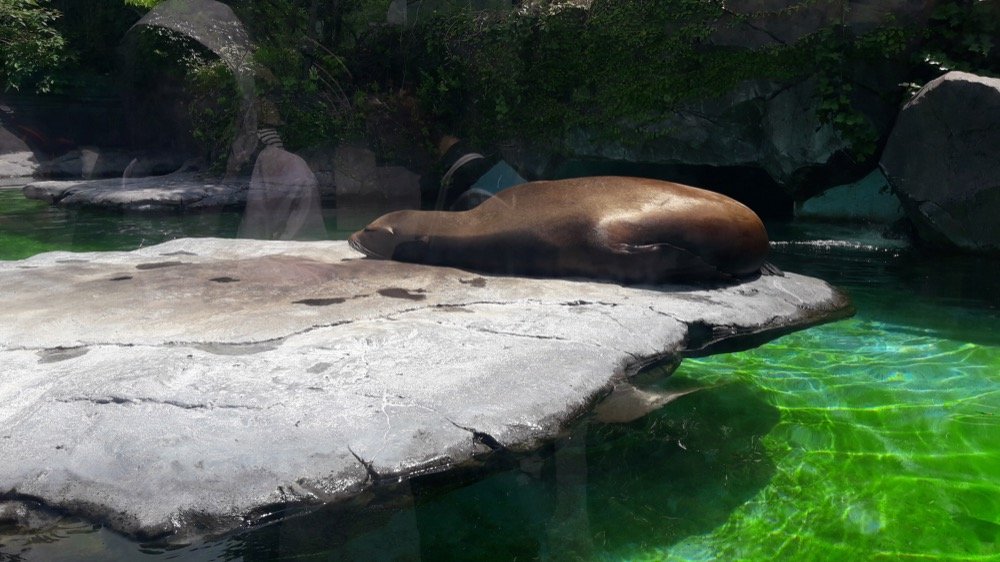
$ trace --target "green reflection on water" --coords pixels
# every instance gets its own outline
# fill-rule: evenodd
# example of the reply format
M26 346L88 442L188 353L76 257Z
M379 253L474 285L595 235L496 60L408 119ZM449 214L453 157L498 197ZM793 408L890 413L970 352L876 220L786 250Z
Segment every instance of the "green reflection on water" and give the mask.
M155 214L131 212L111 212L87 209L66 209L24 198L19 188L0 189L0 260L22 259L38 253L57 250L82 251L129 250L183 237L234 237L242 214L234 211L175 214Z
M728 521L710 534L690 537L670 550L668 559L742 558L763 559L776 554L802 559L994 559L1000 548L1000 348L914 333L862 317L790 335L754 351L683 362L677 374L708 382L742 380L764 391L764 399L780 411L781 420L763 440L777 473L766 488L732 514ZM995 330L998 324L985 317L980 328Z

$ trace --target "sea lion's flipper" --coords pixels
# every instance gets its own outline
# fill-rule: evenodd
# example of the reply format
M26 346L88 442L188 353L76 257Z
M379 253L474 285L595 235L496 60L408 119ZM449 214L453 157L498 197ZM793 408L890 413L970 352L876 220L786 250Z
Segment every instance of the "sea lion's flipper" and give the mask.
M636 243L628 241L629 232L624 228L622 223L613 223L610 228L603 228L601 243L613 254L634 256L638 258L644 255L648 257L636 262L633 272L642 277L632 281L645 282L660 282L681 278L704 278L727 277L730 276L695 252L667 242L645 243ZM642 263L648 263L649 267L643 268Z
M685 395L701 390L704 387L696 387L668 391L660 390L642 390L629 383L617 383L612 392L595 407L595 414L598 421L605 423L628 423L640 418Z
M783 271L772 263L770 262L764 262L760 269L761 276L778 276L782 277L785 275Z

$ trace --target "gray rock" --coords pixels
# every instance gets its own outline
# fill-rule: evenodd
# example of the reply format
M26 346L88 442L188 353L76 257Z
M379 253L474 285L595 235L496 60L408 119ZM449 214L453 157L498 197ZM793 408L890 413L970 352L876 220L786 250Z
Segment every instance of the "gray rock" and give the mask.
M334 157L336 197L337 203L336 218L338 229L350 231L362 228L374 218L395 210L420 208L419 175L398 166L377 166L375 153L367 148L343 145L336 148Z
M17 136L0 126L0 178L31 177L36 171L39 165L33 153L25 142Z
M336 201L335 165L336 159L336 146L322 145L305 148L297 152L305 161L316 177L319 191L322 199L326 201Z
M38 170L38 163L32 152L27 151L0 154L0 179L13 178L29 178Z
M220 532L243 526L283 505L309 507L353 497L377 485L460 466L499 447L525 452L550 439L643 365L723 341L753 342L850 313L845 297L822 281L790 273L712 289L685 286L631 287L586 281L489 276L455 269L363 259L343 242L292 242L183 239L131 252L50 253L0 265L0 362L5 366L0 388L0 495L14 513L33 502L85 516L138 538Z
M366 148L344 145L336 148L334 156L334 169L337 201L346 199L378 196L378 186L376 172L376 158L374 152Z
M926 84L902 109L881 159L881 166L921 237L930 243L976 251L1000 251L1000 226L996 219L1000 212L1000 79L982 77L962 72L950 72Z
M41 181L30 183L22 189L26 197L68 207L93 207L137 211L168 211L172 210L218 208L240 206L247 202L248 180L218 180L206 179L194 173L177 173L168 175L137 178L61 181Z
M139 51L139 31L145 28L164 28L193 39L219 57L232 73L241 96L241 102L234 124L235 133L227 165L227 175L234 175L247 164L258 146L257 130L256 91L252 53L254 48L245 27L229 6L215 0L166 0L159 3L143 16L126 34L121 47L126 62L127 72L132 73L143 57ZM148 119L141 115L131 115L133 121L149 127ZM186 139L178 139L183 143Z

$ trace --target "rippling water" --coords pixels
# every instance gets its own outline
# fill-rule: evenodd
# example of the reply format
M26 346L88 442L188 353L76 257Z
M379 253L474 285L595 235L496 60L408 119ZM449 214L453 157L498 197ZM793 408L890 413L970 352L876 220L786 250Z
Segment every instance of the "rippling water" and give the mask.
M849 291L858 309L856 317L785 336L752 351L686 360L674 375L653 385L661 389L703 387L634 423L609 426L587 418L551 448L528 457L505 459L485 475L472 475L460 484L420 479L385 497L375 497L367 510L326 509L221 540L174 549L135 544L102 529L67 517L56 517L31 535L0 526L0 560L215 559L244 560L491 559L676 560L998 560L1000 534L1000 260L925 254L856 227L773 226L774 261L784 269L819 276ZM94 228L73 222L91 218L9 198L0 190L0 258L11 259L50 249L123 249L180 235L232 235L239 217L109 217ZM65 223L46 235L46 219ZM67 247L65 228L75 232Z

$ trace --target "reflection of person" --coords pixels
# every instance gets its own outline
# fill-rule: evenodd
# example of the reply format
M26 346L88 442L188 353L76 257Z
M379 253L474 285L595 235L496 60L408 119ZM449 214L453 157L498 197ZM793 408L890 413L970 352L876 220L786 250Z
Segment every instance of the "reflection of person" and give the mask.
M438 160L431 172L425 175L421 181L421 205L423 209L450 210L458 200L492 165L492 161L472 148L469 144L451 135L444 135L438 145Z
M439 160L432 171L421 179L421 192L422 208L426 209L460 211L470 209L478 205L502 189L527 181L505 162L495 157L487 157L475 150L467 143L452 135L443 135L438 146Z
M274 128L260 128L257 135L266 147L259 153L252 173L245 212L238 233L239 237L265 239L325 239L327 235L322 215L317 179L305 161L297 155L284 150L280 136Z

